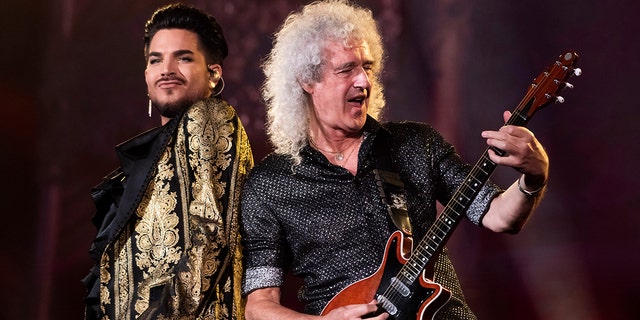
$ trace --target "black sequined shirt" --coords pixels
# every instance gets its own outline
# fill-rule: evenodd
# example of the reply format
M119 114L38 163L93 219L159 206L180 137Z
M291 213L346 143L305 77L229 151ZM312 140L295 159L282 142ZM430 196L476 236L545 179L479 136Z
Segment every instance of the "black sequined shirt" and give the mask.
M445 204L472 167L463 162L452 147L431 127L423 123L404 122L380 124L369 117L364 128L365 136L359 152L357 175L354 176L344 168L331 164L320 152L307 146L301 152L304 161L295 167L289 156L271 153L251 172L244 189L241 209L244 232L243 239L246 268L243 289L244 295L261 288L282 286L284 272L291 272L305 281L298 296L305 304L305 312L318 315L330 299L346 286L374 273L382 261L386 242L395 228L386 210L385 204L376 185L373 140L379 133L392 135L391 153L404 183L408 209L415 239L421 239L436 218L436 200ZM439 317L454 319L475 319L464 300L457 278L445 250L436 263L435 281L450 289L454 298L438 313ZM491 201L501 190L490 181L481 191L467 213L467 218L475 224L479 224Z

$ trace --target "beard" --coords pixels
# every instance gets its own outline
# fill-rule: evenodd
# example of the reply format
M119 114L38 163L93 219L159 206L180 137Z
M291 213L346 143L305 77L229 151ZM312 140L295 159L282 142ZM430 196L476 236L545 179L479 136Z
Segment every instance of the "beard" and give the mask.
M185 110L192 105L195 101L184 99L179 100L171 102L163 103L153 102L154 106L163 117L170 118L174 118L180 113Z
M205 98L204 94L198 94L200 95L185 96L176 100L169 101L163 102L152 99L153 105L158 112L164 117L169 118L173 118L190 107L196 102Z

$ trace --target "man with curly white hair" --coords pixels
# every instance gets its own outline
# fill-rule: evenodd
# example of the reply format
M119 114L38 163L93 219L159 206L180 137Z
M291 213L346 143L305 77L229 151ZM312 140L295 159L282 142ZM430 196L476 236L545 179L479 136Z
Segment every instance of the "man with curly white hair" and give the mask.
M377 274L386 255L388 239L400 229L407 238L422 239L436 219L436 202L447 203L472 168L463 162L449 143L429 125L414 122L384 123L377 120L385 103L380 79L384 55L381 38L371 11L343 0L329 0L310 3L299 12L291 13L275 36L274 46L264 65L266 80L263 91L268 110L268 134L275 148L250 174L244 189L241 206L245 263L243 294L247 296L246 319L303 319L321 316L328 319L356 319L367 316L381 320L407 310L396 310L384 295L370 295L366 301L355 299L335 305L340 292L360 280ZM548 157L533 133L523 127L505 126L498 131L483 131L482 135L489 146L505 151L501 156L491 150L488 157L497 164L511 166L523 174L505 191L489 181L481 187L466 213L467 220L496 232L518 233L541 199L548 176ZM476 319L466 302L446 249L436 252L430 279L444 287L428 305L436 319ZM303 313L284 307L279 300L286 272L303 279L298 295L305 306ZM395 286L409 285L395 281ZM504 118L509 119L510 113L505 111Z

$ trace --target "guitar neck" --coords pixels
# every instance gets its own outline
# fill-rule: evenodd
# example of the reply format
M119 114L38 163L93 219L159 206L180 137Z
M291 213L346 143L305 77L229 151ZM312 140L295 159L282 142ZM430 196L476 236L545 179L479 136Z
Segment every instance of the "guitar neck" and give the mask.
M417 282L421 274L450 237L455 227L461 220L497 166L489 157L491 151L503 157L504 151L489 146L485 151L461 184L456 190L440 215L413 250L408 260L401 266L399 271L395 274L396 266L392 266L396 277L385 277L380 281L384 274L376 274L376 280L385 283L378 288L379 293L374 296L379 300L381 311L387 312L395 318L399 314L403 314L402 319L409 319L399 310L404 309L413 311L413 307L420 305L417 309L417 315L421 315L430 304L437 304L441 297L442 288L438 289L431 286L425 285L425 281ZM580 76L581 70L575 67L578 57L575 52L569 51L563 54L534 79L522 100L515 109L505 125L525 126L536 111L555 102L563 103L564 99L557 95L562 89L574 87L565 80L572 75ZM351 286L354 290L349 292L350 296L360 291L362 287ZM398 241L393 235L387 246ZM414 301L413 291L421 298ZM398 256L403 254L396 248ZM424 289L429 293L419 290ZM362 283L366 283L363 278Z
M418 244L407 262L398 273L398 277L406 283L413 283L439 249L443 247L457 225L468 209L475 198L489 178L497 166L489 157L489 148L487 148L465 179L455 192L443 210L441 214L424 237ZM525 126L528 122L530 117L527 117L527 111L532 102L523 100L523 102L512 114L510 118L505 125L510 125ZM498 153L503 151L494 149Z
M438 251L442 248L455 228L495 169L496 165L489 157L489 149L503 156L503 151L489 146L484 152L465 179L455 192L438 218L415 248L410 257L397 274L397 278L406 284L413 284L420 274ZM564 102L563 98L556 95L561 89L574 87L565 80L572 75L580 76L581 70L575 67L578 57L575 52L569 51L563 54L551 65L534 79L525 95L513 112L505 125L525 126L536 111L554 102ZM392 290L389 286L388 290Z

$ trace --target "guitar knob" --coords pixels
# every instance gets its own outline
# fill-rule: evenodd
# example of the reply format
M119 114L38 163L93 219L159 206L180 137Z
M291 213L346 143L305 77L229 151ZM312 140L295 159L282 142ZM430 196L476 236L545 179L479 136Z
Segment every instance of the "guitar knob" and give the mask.
M561 96L557 96L556 99L556 101L560 103L564 103L565 101L565 99Z
M565 82L564 85L564 87L569 89L573 89L574 87L571 83L567 82Z
M580 76L582 73L582 72L581 68L576 68L573 70L573 74L576 76Z

